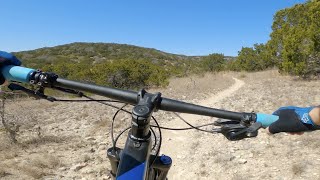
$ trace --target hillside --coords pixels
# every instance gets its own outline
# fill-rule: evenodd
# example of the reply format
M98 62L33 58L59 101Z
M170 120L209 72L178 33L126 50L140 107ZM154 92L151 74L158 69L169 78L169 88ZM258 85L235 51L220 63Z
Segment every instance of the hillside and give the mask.
M159 63L159 61L162 63L176 63L181 61L192 60L198 60L202 57L198 56L189 56L173 54L164 52L154 49L150 48L146 48L137 46L124 44L106 43L84 43L80 42L51 47L47 47L34 50L13 53L18 57L23 60L23 63L30 66L39 66L53 63L59 61L71 61L75 62L86 61L92 63L92 64L122 59L146 59L151 61L154 63Z

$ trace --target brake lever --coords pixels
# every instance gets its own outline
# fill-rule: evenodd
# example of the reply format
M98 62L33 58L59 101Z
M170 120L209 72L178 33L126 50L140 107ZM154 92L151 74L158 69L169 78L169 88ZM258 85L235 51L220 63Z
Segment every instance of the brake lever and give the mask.
M256 137L258 135L258 131L262 126L263 125L259 122L256 122L252 124L245 124L238 121L228 120L224 120L218 119L218 121L216 121L218 126L222 126L221 127L219 130L215 129L213 131L215 132L222 133L227 139L232 141L239 140L246 138Z
M26 88L22 86L17 84L12 83L10 84L9 84L8 88L12 91L21 91L37 99L43 99L47 100L51 102L56 101L56 99L54 97L48 96L44 94L44 89L40 87L41 88L36 91L31 90Z
M228 124L239 124L239 121L224 119L217 119L214 123L215 126L222 126Z

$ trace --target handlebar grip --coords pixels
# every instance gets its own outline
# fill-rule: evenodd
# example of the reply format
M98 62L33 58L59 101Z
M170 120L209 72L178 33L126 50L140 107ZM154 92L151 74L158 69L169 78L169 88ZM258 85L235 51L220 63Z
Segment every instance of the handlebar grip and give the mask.
M267 114L259 113L256 114L257 116L256 122L260 122L261 123L263 128L265 128L271 125L271 124L279 119L279 116Z
M28 83L30 80L30 76L33 72L37 71L36 70L19 66L15 66L9 65L1 68L1 72L5 79L8 80L21 82Z

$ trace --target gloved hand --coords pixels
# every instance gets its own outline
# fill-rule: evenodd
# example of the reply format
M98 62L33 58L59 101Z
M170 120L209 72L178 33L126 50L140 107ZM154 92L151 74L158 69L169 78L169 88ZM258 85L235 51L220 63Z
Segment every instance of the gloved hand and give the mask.
M287 132L291 133L298 132L302 132L316 129L316 126L309 115L309 112L315 107L308 107L304 108L292 106L288 106L286 107L282 107L277 110L272 114L279 116L279 120L273 123L269 126L269 132L273 134L281 132Z
M5 51L0 51L0 69L2 66L9 65L14 65L19 66L21 65L21 61L13 55L11 53L3 52ZM0 85L2 85L5 81L5 79L1 73L0 71Z

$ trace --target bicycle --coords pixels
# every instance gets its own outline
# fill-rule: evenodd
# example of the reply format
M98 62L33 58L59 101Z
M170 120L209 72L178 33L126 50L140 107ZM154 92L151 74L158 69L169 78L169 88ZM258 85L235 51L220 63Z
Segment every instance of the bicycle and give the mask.
M44 93L44 88L49 88L87 98L87 101L95 101L118 109L113 118L111 128L112 147L107 150L107 155L110 161L111 167L111 173L117 180L130 179L135 179L139 180L144 179L152 179L163 180L167 178L167 175L172 163L172 159L168 156L164 155L159 156L162 140L161 129L176 130L180 130L195 129L211 133L221 133L228 139L234 141L258 136L258 131L261 127L265 128L278 119L278 116L260 113L236 112L206 107L172 99L161 97L161 93L150 94L143 89L138 92L90 84L60 78L55 73L45 72L19 66L6 66L1 69L3 76L12 82L8 87L14 91L22 91L34 97L44 99L51 101L78 101L76 100L62 100L49 96ZM158 110L194 114L220 118L213 123L198 126L194 126L184 120L190 127L188 128L173 128L161 127L152 115L152 113ZM113 125L116 115L121 111L130 113L132 118L131 126L123 130L115 139L113 133ZM103 101L112 102L123 102L134 106L131 112L124 110L124 106L119 108L111 104L106 103ZM129 131L125 146L123 149L117 147L116 144L119 137L126 131ZM108 100L97 100L85 95L82 91L88 92L117 100L116 101ZM21 85L13 82L29 83L36 86L38 90L30 90ZM200 129L202 127L211 125L220 126L211 130ZM152 127L158 128L159 134L159 143L154 131ZM150 125L151 120L155 122L155 126ZM150 152L155 149L154 155Z

